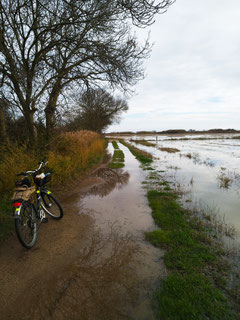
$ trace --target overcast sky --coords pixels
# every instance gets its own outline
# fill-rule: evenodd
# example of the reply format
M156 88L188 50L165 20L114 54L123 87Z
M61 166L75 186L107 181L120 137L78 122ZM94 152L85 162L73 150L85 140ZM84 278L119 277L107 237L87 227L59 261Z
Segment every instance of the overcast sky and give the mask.
M150 27L151 39L154 45L150 58L145 61L146 78L135 87L136 94L129 101L129 111L123 115L121 123L111 126L108 131L126 131L180 129L240 128L240 0L177 0L166 13L157 16L155 24ZM143 37L146 33L144 29L139 36Z

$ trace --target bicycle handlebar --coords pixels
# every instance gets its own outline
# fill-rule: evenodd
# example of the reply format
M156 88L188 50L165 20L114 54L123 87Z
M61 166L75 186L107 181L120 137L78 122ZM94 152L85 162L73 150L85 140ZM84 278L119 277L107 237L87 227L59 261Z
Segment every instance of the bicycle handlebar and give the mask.
M38 169L33 170L31 171L27 171L17 174L17 176L21 176L21 175L25 176L29 176L28 175L37 173L42 167L43 166L45 166L47 164L46 159L46 157L42 158L44 159L39 163L39 165Z

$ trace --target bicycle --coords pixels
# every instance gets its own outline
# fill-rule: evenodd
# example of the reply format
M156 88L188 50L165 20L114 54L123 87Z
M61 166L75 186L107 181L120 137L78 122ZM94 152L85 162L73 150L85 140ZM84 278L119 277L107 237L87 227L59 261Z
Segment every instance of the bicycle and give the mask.
M52 194L52 192L46 188L45 184L51 180L51 172L38 174L41 168L45 166L47 163L44 158L39 164L38 168L31 171L27 171L17 174L17 176L24 176L23 179L15 183L16 187L14 195L12 199L13 201L15 229L18 239L23 246L28 249L32 248L35 244L37 240L38 230L38 222L48 222L45 213L55 220L60 220L63 216L63 210L60 204ZM31 186L31 182L27 177L31 175L34 182L37 188ZM36 190L36 202L32 199Z

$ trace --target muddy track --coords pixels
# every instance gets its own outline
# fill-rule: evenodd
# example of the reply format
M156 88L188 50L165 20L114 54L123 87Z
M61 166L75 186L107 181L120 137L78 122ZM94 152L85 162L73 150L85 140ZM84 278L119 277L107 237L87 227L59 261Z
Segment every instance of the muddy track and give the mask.
M142 217L144 209L149 217L149 209L139 202L138 196L142 197L142 193L134 192L132 197L128 197L129 191L126 186L134 187L138 182L134 180L130 183L133 167L140 172L137 164L126 151L131 160L128 170L112 170L103 165L90 172L87 177L72 188L71 192L67 192L60 198L65 214L61 221L56 221L49 219L49 223L40 226L37 244L30 250L24 249L18 242L17 237L13 236L0 246L0 255L1 259L0 270L0 312L2 320L15 319L22 320L53 319L153 319L152 307L148 295L152 290L151 286L159 276L159 252L144 242L142 230L139 234L140 224L135 231L132 226L134 220L128 217L128 208L135 211L139 209ZM121 212L116 212L119 200ZM115 194L113 203L109 199ZM120 223L116 217L121 215ZM114 209L115 215L109 216ZM153 269L157 276L153 277ZM150 222L148 229L153 227ZM126 209L122 206L126 202Z

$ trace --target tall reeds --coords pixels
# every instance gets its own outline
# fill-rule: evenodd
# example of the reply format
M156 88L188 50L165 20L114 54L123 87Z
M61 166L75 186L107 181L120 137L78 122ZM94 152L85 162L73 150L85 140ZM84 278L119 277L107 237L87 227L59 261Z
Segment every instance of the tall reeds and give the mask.
M65 179L70 179L75 177L98 162L103 154L104 146L105 142L97 133L89 131L80 131L76 132L69 132L60 134L57 138L53 140L51 150L48 156L49 166L53 171L53 183L64 183Z

